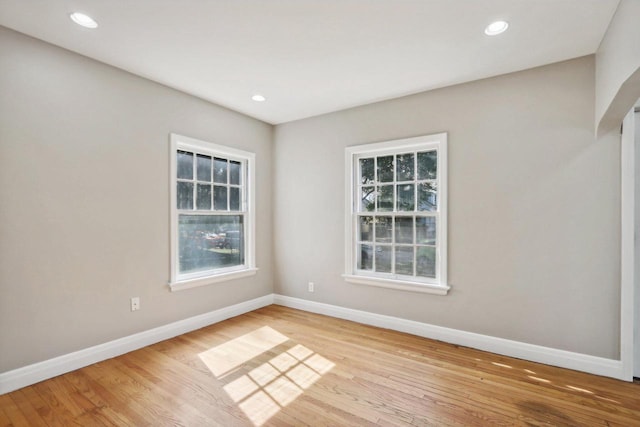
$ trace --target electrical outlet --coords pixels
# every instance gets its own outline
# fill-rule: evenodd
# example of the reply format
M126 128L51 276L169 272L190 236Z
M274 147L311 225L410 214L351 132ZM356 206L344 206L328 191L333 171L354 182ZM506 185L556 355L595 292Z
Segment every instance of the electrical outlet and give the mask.
M140 310L140 298L138 297L132 297L131 300L131 311L135 311Z
M308 285L308 291L310 292L314 292L314 284L313 282L309 282Z

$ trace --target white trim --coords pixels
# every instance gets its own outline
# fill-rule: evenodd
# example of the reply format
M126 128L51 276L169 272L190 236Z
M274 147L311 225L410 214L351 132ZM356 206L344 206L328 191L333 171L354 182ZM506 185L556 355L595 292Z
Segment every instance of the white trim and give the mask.
M447 132L388 141L345 147L345 245L344 249L345 263L343 276L347 282L404 290L446 295L450 288L447 283L448 257L447 240L448 236L447 229L448 202L447 197L447 157ZM357 274L355 246L356 239L355 235L357 216L353 214L358 211L355 194L356 186L355 180L356 170L355 160L358 155L377 156L405 151L434 149L438 151L437 169L438 195L438 212L423 212L427 214L433 214L437 217L436 279L422 280L416 280L415 285L406 280L384 277L372 277ZM401 212L408 214L412 212Z
M621 361L593 356L510 340L464 331L363 311L275 294L273 299L275 304L374 326L402 332L494 353L559 367L581 371L593 374L626 380Z
M0 394L4 394L35 383L111 358L136 350L179 335L264 307L273 304L273 293L261 297L192 317L91 347L3 373L0 374Z
M448 286L443 286L435 284L414 282L410 281L404 281L396 279L385 279L367 276L342 274L342 276L347 282L356 284L387 288L407 291L440 295L446 295L451 287Z
M220 154L227 155L241 159L254 155L253 153L232 147L222 145L200 140L175 133L170 133L171 142L176 144L176 146L187 151L193 151L202 152L205 154L209 154L213 156Z
M440 266L439 271L439 285L448 291L450 288L448 284L448 227L447 223L448 215L448 136L447 132L437 135L433 135L441 139L438 151L438 169L437 173L438 179L438 210L440 214L438 218L437 231L438 244L437 249L437 261Z
M170 276L169 285L172 290L182 290L247 276L254 274L256 270L255 243L255 223L256 219L255 198L256 175L255 170L255 154L244 150L199 140L178 134L170 133L170 171L169 175L170 201ZM243 214L245 222L244 262L243 266L236 266L238 271L227 269L214 270L193 276L187 275L178 276L178 217L179 213L176 207L176 185L177 163L175 154L177 150L183 150L215 156L224 156L234 160L242 161L245 165L246 178L242 176L242 184L239 188L244 188L242 199L243 209L239 212L228 211L213 212L217 215L224 215ZM211 214L211 212L194 210L188 213L193 215L206 214Z
M255 275L258 271L257 267L252 269L245 269L217 274L216 275L181 281L173 283L169 282L169 286L172 292L184 290L206 285L223 282L250 276Z
M546 364L629 381L625 375L622 361L609 359L508 340L384 315L275 294L269 294L264 296L135 334L0 374L0 395L10 392L65 373L136 350L143 347L270 305L275 304L365 324L380 327L503 355Z
M635 203L634 199L635 187L635 173L634 166L635 162L634 139L635 122L632 108L623 121L623 131L621 139L621 266L621 297L620 342L620 353L622 365L623 379L629 381L633 380L634 342L634 270L635 256L634 252L635 238Z

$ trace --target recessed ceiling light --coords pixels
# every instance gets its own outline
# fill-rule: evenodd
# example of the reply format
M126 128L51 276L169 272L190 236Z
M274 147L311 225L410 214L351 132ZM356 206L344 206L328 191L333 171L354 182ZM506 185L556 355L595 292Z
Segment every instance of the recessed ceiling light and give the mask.
M486 35L490 35L491 36L500 34L507 30L509 26L508 22L504 21L495 21L490 24L486 27L484 31Z
M98 27L97 23L94 19L87 15L79 12L75 12L70 14L70 19L74 21L77 24L84 27L93 29Z
M262 95L258 94L254 94L251 99L254 101L258 102L262 102L266 101L266 98Z

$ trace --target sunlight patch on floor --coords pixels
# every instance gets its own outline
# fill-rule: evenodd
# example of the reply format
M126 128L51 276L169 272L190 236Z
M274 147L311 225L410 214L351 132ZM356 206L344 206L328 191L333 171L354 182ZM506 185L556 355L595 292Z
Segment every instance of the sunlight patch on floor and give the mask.
M506 368L511 369L512 369L512 366L501 363L495 362L491 362L493 365Z
M620 405L621 405L621 402L617 400L612 400L614 399L607 398L600 396L593 396L596 398L605 401Z
M533 379L533 380L545 383L551 383L551 381L546 379L533 376L528 376L528 378Z
M252 332L232 340L199 354L199 356L211 372L218 378L266 351L287 341L288 337L269 327L265 326Z
M242 366L266 352L288 341L288 337L269 327L264 327L199 354L200 358L217 378L224 381L226 377L228 381L223 387L226 392L252 422L256 426L261 426L277 413L282 408L290 404L306 390L334 367L334 363L304 346L297 344L279 353L264 363L236 377L243 370Z
M572 390L584 393L590 394L594 394L592 391L582 388L574 386L568 385L567 386L568 388Z
M280 406L263 391L258 391L257 393L253 394L245 400L239 403L239 406L242 410L253 423L256 426L261 426L280 410Z

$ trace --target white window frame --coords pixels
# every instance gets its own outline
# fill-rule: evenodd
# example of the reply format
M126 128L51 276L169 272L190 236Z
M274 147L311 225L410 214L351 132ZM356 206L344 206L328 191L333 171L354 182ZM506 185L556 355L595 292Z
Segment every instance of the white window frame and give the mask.
M256 274L257 269L255 263L255 154L253 153L172 133L170 139L170 217L171 277L169 283L170 289L174 291L192 288L249 276ZM187 274L179 274L178 222L179 214L187 212L177 209L177 151L184 151L241 161L244 165L243 171L244 189L241 196L241 212L244 216L244 264L237 266L228 267ZM237 214L237 212L213 211L215 213L226 214ZM194 210L187 213L197 215L200 211ZM212 211L203 211L210 215Z
M345 272L343 276L347 282L358 284L441 295L446 295L450 289L447 282L447 133L436 134L353 146L345 148L345 205L346 209L345 222ZM434 150L438 151L437 162L437 192L438 208L435 212L436 222L436 279L424 279L408 280L406 276L393 275L386 273L366 272L357 269L357 259L358 205L359 201L358 188L358 159L364 157L373 157L391 154L401 154L406 152ZM394 212L398 212L394 206Z

